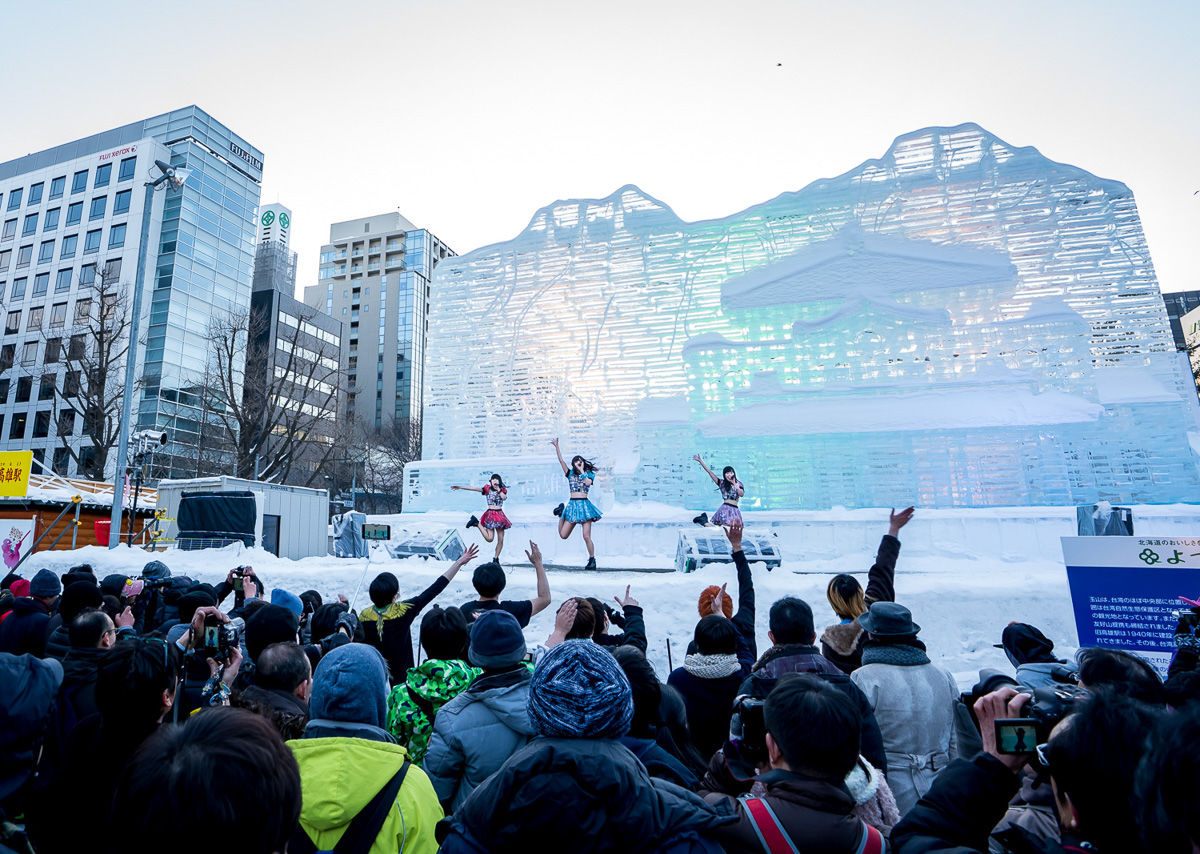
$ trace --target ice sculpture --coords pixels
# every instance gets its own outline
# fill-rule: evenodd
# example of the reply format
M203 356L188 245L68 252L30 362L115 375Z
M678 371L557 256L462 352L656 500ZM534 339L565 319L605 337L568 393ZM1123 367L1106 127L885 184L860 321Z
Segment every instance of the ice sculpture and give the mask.
M1003 142L974 124L920 130L897 139L884 157L720 220L687 223L635 187L625 186L607 199L558 202L539 211L519 237L443 262L435 277L426 360L424 458L406 473L406 511L455 506L444 487L502 466L526 499L557 501L563 488L548 442L553 436L598 460L609 503L657 502L700 509L714 502L712 484L688 458L697 450L715 465L734 464L747 487L748 509L779 510L917 504L928 507L1185 501L1200 497L1200 477L1188 434L1195 440L1200 408L1175 350L1132 194L1127 187Z

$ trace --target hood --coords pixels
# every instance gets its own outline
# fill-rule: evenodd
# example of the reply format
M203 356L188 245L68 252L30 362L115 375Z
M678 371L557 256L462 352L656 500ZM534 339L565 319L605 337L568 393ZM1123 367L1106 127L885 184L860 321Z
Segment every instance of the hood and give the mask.
M1032 625L1021 623L1015 623L1005 627L1002 633L1002 644L996 645L1002 648L1014 667L1031 663L1060 663L1060 660L1053 656L1054 643L1050 640L1038 629Z
M431 702L440 705L464 690L481 671L457 659L449 660L429 659L408 671L405 683L409 691Z
M767 791L790 803L804 806L820 812L849 815L856 805L855 799L845 783L837 783L813 778L794 772L775 770L761 775L760 779L766 787Z
M374 648L365 644L351 643L336 648L323 656L314 673L309 715L314 719L367 724L383 729L386 725L386 705L388 693L388 670L382 655Z
M0 756L4 757L4 772L0 777L0 801L15 793L31 775L34 764L32 750L39 741L43 723L51 713L63 676L62 666L56 660L40 660L31 655L16 656L0 652L0 685L4 685L4 697L0 704ZM8 760L26 752L30 753L28 765L20 761L10 768Z
M865 630L856 622L831 625L824 630L820 640L840 656L850 656L854 652L859 640Z
M823 657L815 646L800 644L776 645L765 652L754 667L752 674L768 678L776 679L785 674L793 672L804 673L823 673L831 675L844 675L840 669Z
M40 614L49 615L49 608L38 600L31 597L23 597L15 600L13 604L12 614L17 615Z
M74 683L96 682L99 670L99 662L108 651L107 649L94 648L72 647L61 663L64 671L64 681Z
M467 692L472 699L483 704L500 722L513 731L524 736L531 736L533 732L528 716L527 705L531 675L526 667L522 666L516 670L477 680Z
M316 830L325 831L347 825L396 773L407 756L405 749L399 745L353 738L334 737L294 740L287 743L293 752L300 769L302 792L302 822Z

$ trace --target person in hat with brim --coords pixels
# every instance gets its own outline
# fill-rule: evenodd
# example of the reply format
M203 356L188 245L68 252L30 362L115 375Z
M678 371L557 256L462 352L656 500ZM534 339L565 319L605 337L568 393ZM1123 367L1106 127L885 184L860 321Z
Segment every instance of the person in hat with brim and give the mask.
M917 638L920 628L907 608L895 602L875 602L858 621L868 636L863 646L862 665L850 677L867 697L882 734L887 761L887 781L893 792L901 815L907 812L929 788L936 776L957 754L954 707L960 693L955 679L949 672L931 663L924 644Z

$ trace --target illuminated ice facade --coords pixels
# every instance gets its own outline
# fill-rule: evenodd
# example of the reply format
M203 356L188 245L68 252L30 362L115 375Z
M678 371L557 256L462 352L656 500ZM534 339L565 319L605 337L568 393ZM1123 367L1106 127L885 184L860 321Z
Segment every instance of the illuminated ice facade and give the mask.
M745 506L766 511L912 504L928 507L1191 501L1200 496L1196 453L1197 401L1172 339L1132 193L1126 186L1007 144L975 125L921 130L898 138L883 158L720 220L690 223L631 185L602 200L561 201L541 210L517 238L446 261L436 273L426 360L424 461L410 465L406 478L406 511L472 506L446 489L500 469L512 483L511 496L557 502L565 489L548 441L561 435L565 454L581 452L598 462L600 505L653 502L698 509L714 506L717 493L689 455L699 451L714 468L733 464L747 487Z

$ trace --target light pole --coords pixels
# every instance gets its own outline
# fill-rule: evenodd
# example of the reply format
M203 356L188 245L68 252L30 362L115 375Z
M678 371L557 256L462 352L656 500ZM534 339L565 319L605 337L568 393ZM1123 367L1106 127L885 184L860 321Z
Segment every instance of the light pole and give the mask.
M116 548L120 540L123 513L124 479L131 425L131 413L142 296L144 287L145 263L148 247L150 220L154 192L160 188L180 190L190 171L182 168L177 169L162 161L156 159L155 164L162 173L156 180L145 183L145 191L138 256L132 306L132 313L126 357L124 388L120 421L118 425L118 444L116 465L114 475L113 500L108 544L110 549ZM134 524L131 518L131 532Z

